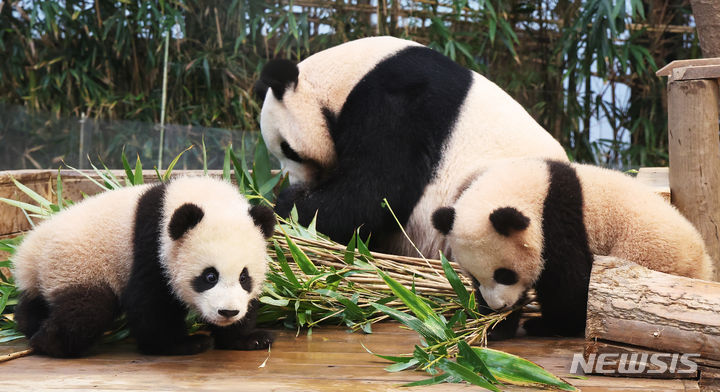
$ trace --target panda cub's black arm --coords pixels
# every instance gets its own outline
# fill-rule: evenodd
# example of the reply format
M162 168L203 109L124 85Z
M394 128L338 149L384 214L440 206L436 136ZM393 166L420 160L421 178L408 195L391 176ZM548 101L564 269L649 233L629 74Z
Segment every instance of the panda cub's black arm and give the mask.
M256 329L257 312L259 307L259 300L253 300L250 304L245 317L241 320L227 327L211 326L212 335L215 340L215 349L241 350L253 350L264 349L270 346L273 340L273 334L269 331Z

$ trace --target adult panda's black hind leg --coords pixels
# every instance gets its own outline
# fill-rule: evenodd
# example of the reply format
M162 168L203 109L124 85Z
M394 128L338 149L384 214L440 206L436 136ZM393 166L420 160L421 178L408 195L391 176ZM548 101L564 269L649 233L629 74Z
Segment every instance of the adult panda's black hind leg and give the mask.
M86 354L89 350L99 339L105 331L111 327L113 321L119 312L119 306L117 298L110 288L106 286L73 286L54 293L47 310L47 318L40 320L36 317L28 317L29 313L22 309L32 308L42 311L43 305L34 299L19 307L21 315L19 322L19 326L29 332L36 328L30 339L30 346L40 353L55 357L77 357Z
M33 295L23 292L20 296L17 304L14 309L14 319L18 330L23 333L26 337L30 338L40 329L42 322L48 318L49 314L49 305L45 299L39 295Z
M240 350L256 350L268 348L273 341L273 334L269 331L259 329L255 329L256 323L257 311L259 304L258 300L253 300L250 305L245 317L238 322L226 327L212 326L212 334L215 340L215 349Z

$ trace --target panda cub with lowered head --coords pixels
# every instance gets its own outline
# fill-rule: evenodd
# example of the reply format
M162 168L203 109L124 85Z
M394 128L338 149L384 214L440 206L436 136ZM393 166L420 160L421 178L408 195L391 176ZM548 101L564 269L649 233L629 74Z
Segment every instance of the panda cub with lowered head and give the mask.
M261 291L267 268L266 240L274 231L275 219L272 209L262 206L251 206L230 183L205 177L176 178L167 184L134 186L106 192L89 198L55 215L35 228L23 241L13 259L13 273L21 295L14 313L18 328L29 338L31 347L41 353L57 357L73 357L85 354L111 325L115 318L124 312L131 333L143 354L178 355L199 353L211 347L244 350L267 348L273 339L269 332L255 329L257 297ZM185 318L189 309L196 311L202 319L211 324L212 337L202 334L188 335Z
M704 243L695 227L661 197L634 179L621 173L593 166L535 159L518 159L496 164L481 172L460 194L452 207L443 207L434 212L432 219L434 227L448 237L453 257L472 277L480 294L478 301L494 310L501 310L511 307L524 298L526 290L534 286L543 316L526 321L524 328L529 335L576 335L584 332L589 281L594 255L615 256L661 272L708 280L713 274L712 261L706 252ZM519 313L515 313L494 334L494 338L512 337L516 332Z

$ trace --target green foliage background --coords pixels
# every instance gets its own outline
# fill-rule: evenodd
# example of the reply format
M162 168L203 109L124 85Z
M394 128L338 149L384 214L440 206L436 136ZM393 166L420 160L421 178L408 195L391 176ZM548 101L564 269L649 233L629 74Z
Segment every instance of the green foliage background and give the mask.
M263 63L274 56L300 60L317 51L359 37L388 34L415 40L437 49L462 64L485 74L518 99L566 148L573 159L615 166L663 165L667 163L667 129L663 79L654 76L654 70L671 60L698 56L695 30L689 27L691 10L686 0L358 0L338 1L304 0L272 2L257 0L22 0L0 4L0 104L22 105L31 111L50 112L57 117L82 116L159 123L164 35L170 33L167 123L256 131L259 103L251 96L251 87ZM591 142L589 132L597 118L604 118L611 129L611 137ZM46 134L37 141L38 145L53 140ZM618 95L629 90L629 101ZM620 143L630 137L631 145Z

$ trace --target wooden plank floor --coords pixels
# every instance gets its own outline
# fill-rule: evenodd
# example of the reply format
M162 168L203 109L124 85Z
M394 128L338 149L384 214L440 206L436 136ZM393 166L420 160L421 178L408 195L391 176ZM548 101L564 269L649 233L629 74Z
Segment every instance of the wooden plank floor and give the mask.
M368 391L409 390L398 385L426 378L426 374L419 372L388 373L383 369L388 363L367 353L361 344L378 353L394 355L410 352L419 339L414 332L405 330L392 322L373 326L374 334L349 333L343 328L316 328L311 336L295 335L294 331L279 330L271 352L210 351L199 355L180 357L157 357L140 355L129 342L101 346L89 358L62 360L39 356L31 356L0 364L0 388L7 391L26 390L163 391L219 391L232 390L255 391ZM492 347L526 357L560 376L567 376L573 353L582 351L582 339L543 339L519 338L491 345ZM665 380L652 380L591 376L587 380L566 379L584 391L697 390L697 381ZM412 389L448 391L477 389L468 385L444 384L436 386ZM24 340L0 344L0 355L27 348ZM265 367L260 367L266 359Z

